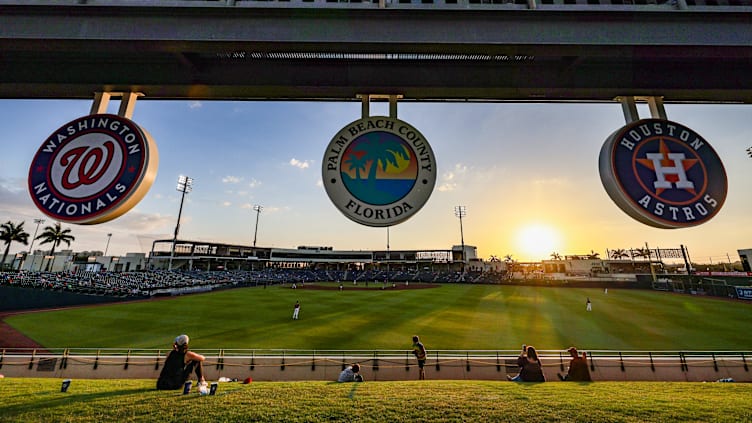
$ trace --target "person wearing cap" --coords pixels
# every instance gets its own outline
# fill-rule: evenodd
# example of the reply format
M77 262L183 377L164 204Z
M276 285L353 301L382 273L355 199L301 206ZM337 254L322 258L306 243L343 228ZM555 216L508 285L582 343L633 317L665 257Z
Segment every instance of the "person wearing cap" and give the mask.
M359 364L355 363L346 367L340 374L337 381L341 383L346 382L362 382L363 380L362 376L358 373L360 369Z
M567 351L569 352L572 358L571 359L568 371L566 375L557 374L560 380L565 381L592 381L587 362L587 353L584 351L580 357L578 350L574 347L570 347Z
M300 309L300 303L301 302L297 301L296 302L294 305L292 320L297 320L298 318L299 313Z
M199 388L207 384L204 378L202 364L206 358L203 355L190 351L188 345L190 340L187 335L183 334L175 338L172 351L168 355L157 382L157 389L168 390L174 390L182 388L185 382L190 379L192 372L196 373Z

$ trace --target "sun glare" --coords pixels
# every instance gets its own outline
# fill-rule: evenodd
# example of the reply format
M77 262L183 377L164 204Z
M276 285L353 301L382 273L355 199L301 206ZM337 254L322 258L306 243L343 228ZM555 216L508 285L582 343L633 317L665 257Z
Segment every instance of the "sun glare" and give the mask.
M517 234L517 243L520 253L531 260L536 260L547 259L551 254L560 248L560 236L557 230L549 226L536 224L527 226L520 229Z

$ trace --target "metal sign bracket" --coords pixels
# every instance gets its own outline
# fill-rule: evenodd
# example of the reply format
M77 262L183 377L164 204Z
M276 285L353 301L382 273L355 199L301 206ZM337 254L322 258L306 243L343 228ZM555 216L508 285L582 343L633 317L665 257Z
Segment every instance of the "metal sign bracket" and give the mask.
M652 118L657 119L667 120L666 112L663 103L663 96L620 96L615 99L621 103L625 119L627 124L634 122L640 119L636 104L638 101L643 102L647 102Z
M106 113L111 98L120 98L121 100L118 115L131 120L137 98L142 96L145 94L138 92L96 92L94 98L90 112L90 114L101 114Z
M399 94L358 94L357 97L361 99L362 103L362 118L366 118L370 117L370 103L372 99L387 99L389 102L389 117L397 119L397 100L403 98L403 95Z

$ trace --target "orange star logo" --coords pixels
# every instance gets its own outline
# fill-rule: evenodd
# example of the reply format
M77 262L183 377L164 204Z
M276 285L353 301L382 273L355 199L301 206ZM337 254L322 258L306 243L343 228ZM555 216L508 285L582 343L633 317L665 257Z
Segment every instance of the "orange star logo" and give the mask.
M679 164L673 159L669 157L670 151L663 139L660 139L659 152L662 157L660 161L660 166L668 168L681 166L686 171L688 170L698 163L699 159L682 159ZM644 158L640 159L636 159L637 162L646 167L654 171L656 171L655 161L651 159ZM679 181L679 174L667 174L663 176L667 182L675 183ZM665 190L665 188L656 188L656 196L660 196ZM694 188L683 188L692 195L696 195Z

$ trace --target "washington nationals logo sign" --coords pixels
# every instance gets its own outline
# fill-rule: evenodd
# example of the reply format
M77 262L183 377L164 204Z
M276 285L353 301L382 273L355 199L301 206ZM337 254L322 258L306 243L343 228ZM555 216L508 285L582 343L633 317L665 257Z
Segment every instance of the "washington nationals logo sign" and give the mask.
M356 222L367 226L382 227L398 224L413 216L427 201L433 190L436 179L436 164L433 151L423 135L409 124L396 118L382 117L368 117L350 123L337 133L328 145L322 164L322 178L327 194L338 209L347 217Z
M644 119L626 125L607 138L600 152L599 165L601 179L605 189L614 202L625 212L638 221L657 228L678 228L695 226L706 222L718 213L724 203L727 192L727 176L719 156L706 140L692 130L678 123L657 119Z
M101 114L82 117L64 125L48 137L36 153L29 171L29 191L36 206L49 217L62 222L84 224L102 223L114 219L129 210L142 199L155 179L158 162L157 149L149 134L129 119L114 115Z

